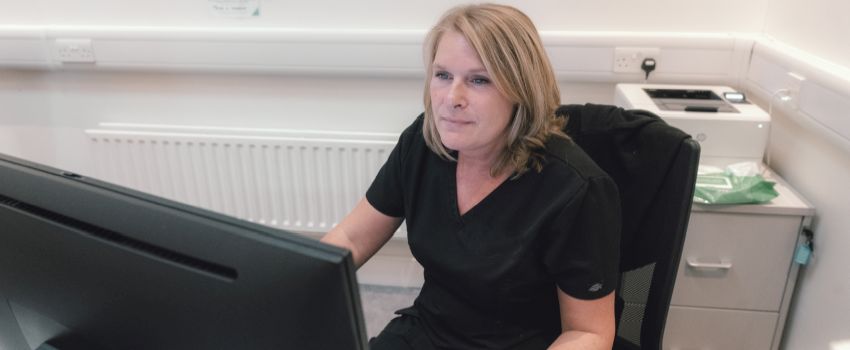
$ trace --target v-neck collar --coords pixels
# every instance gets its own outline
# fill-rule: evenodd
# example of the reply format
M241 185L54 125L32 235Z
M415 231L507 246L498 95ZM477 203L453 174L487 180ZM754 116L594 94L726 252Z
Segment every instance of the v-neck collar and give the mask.
M451 209L452 217L461 223L463 223L471 217L477 212L482 210L481 207L487 206L494 196L497 196L499 191L512 179L513 175L509 176L504 180L484 197L474 205L468 209L465 213L461 214L459 208L457 185L457 162L453 161L449 161L446 171L448 178L447 184L450 204L448 207Z

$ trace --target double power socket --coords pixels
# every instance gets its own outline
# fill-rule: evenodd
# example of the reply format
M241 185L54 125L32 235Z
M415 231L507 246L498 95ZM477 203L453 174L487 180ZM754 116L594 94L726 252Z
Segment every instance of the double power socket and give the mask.
M614 55L614 64L613 71L616 73L641 73L642 70L641 66L645 58L653 58L657 61L660 55L660 48L644 47L616 47Z
M94 63L96 60L91 39L55 39L54 49L55 57L59 62L66 63Z

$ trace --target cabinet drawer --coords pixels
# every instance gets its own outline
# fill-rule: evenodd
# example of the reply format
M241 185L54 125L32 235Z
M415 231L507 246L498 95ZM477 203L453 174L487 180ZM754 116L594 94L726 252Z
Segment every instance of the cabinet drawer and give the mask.
M770 311L779 311L801 220L796 216L692 212L671 304L679 306L695 306Z
M689 350L693 349L752 350L770 349L779 313L766 312L695 308L694 307L670 307L666 324L662 348L666 350Z

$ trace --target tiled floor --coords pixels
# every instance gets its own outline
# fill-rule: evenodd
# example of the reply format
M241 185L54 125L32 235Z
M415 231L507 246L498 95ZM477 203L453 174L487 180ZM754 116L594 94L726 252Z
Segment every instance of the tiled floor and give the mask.
M391 319L395 317L394 311L410 306L419 292L420 288L408 287L401 287L361 284L360 293L364 317L366 322L367 334L369 338L376 336Z

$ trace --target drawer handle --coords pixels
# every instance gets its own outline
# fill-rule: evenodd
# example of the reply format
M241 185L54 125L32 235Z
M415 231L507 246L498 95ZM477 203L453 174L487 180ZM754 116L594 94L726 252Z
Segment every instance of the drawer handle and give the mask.
M706 270L728 270L732 268L732 263L727 261L722 261L718 263L712 263L700 262L693 258L687 258L687 266L693 269Z

